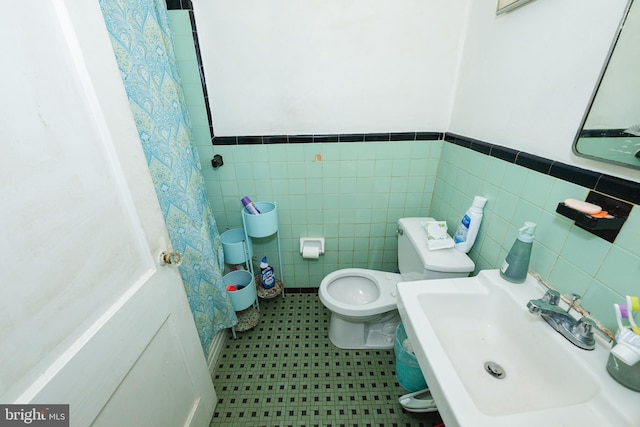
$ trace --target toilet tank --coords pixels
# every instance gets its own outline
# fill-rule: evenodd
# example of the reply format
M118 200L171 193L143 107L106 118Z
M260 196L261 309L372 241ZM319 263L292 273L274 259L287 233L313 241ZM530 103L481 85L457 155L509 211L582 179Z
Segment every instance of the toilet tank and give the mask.
M402 218L398 220L398 262L400 272L404 281L462 277L468 276L475 268L474 262L464 253L453 248L434 250L429 250L427 246L427 236L422 223L433 218L421 217L414 218Z

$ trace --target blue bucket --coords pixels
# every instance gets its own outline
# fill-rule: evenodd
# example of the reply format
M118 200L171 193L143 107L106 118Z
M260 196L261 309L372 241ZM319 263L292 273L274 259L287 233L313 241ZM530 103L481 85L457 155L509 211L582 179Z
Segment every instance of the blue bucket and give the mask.
M244 228L236 228L234 229L229 229L220 235L220 239L223 247L224 261L229 264L234 265L245 263L250 257L250 247L249 250L249 255L247 255L244 242L245 238Z
M260 214L256 215L249 213L246 208L242 208L242 215L248 236L253 237L260 238L269 236L275 233L278 229L278 221L276 204L272 202L254 202L254 206L260 211Z
M256 301L257 293L255 283L250 272L245 270L235 270L223 276L223 281L225 288L230 285L236 286L239 289L235 291L227 291L231 301L234 311L241 311L251 306Z

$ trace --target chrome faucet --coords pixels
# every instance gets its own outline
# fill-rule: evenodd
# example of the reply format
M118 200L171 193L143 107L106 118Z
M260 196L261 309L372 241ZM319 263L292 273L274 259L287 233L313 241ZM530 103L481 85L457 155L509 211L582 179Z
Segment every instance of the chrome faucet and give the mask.
M594 321L586 317L582 317L577 320L569 313L580 296L576 294L571 294L572 302L569 308L565 311L558 306L560 298L559 292L549 289L541 299L531 300L527 303L527 307L530 313L540 316L558 332L573 344L580 348L587 350L592 350L596 347L592 329L597 326Z

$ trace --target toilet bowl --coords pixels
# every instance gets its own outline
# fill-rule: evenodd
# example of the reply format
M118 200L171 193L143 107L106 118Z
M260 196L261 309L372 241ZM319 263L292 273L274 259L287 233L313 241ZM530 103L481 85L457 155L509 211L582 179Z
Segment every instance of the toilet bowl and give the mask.
M320 286L319 297L323 304L333 312L346 318L355 317L363 318L367 316L376 315L396 309L396 284L402 279L400 274L357 268L348 268L332 272L323 279Z
M401 281L462 277L468 276L475 266L472 260L465 254L452 248L433 251L427 250L426 233L422 223L432 218L401 218L398 222L398 259L400 274L360 268L350 268L338 270L329 274L323 278L318 291L319 299L331 312L329 331L329 339L336 347L346 349L367 349L371 348L386 349L393 348L395 331L400 321L396 300L396 284Z
M390 348L393 344L395 329L400 322L400 318L396 308L396 285L401 278L400 274L357 268L349 268L335 271L326 276L321 283L319 291L319 297L322 303L332 312L329 329L329 339L336 347L346 349L383 348Z

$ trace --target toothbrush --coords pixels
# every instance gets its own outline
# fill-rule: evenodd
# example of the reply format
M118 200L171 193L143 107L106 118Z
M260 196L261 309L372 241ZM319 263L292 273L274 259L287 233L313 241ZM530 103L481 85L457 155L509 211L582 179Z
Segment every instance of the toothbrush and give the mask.
M617 323L620 331L624 329L628 329L628 327L622 325L622 318L628 319L628 313L627 306L622 304L614 304L614 309L616 316Z
M640 302L638 297L632 296L626 296L626 300L627 304L626 306L628 313L627 317L631 325L631 327L636 334L640 335L640 328L636 324L633 317L634 311L640 311Z

